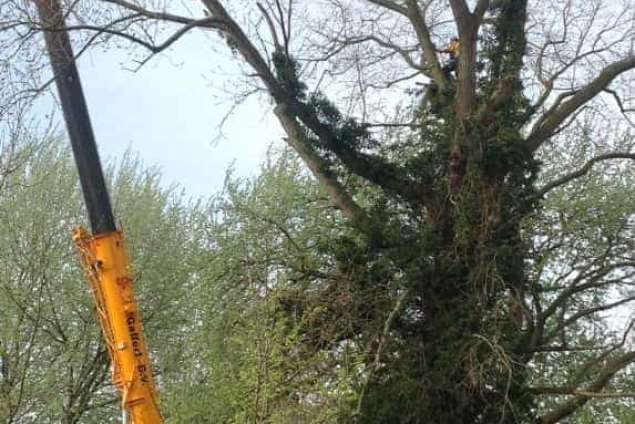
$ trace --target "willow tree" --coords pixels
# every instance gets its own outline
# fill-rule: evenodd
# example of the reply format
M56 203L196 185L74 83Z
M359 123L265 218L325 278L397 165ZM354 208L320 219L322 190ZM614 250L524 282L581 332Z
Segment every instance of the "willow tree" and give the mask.
M357 420L370 422L494 423L539 419L548 424L567 417L608 386L612 378L635 360L635 352L606 340L593 347L598 352L577 370L575 382L562 387L533 387L529 379L530 364L542 352L566 352L583 347L567 344L567 333L584 331L583 319L629 301L629 297L595 307L569 301L614 279L631 277L633 254L620 253L621 262L610 254L598 256L589 272L575 272L564 287L545 283L544 274L533 272L549 252L534 249L542 236L534 227L524 225L539 209L545 195L562 186L573 183L601 161L635 158L629 146L630 72L635 66L633 47L633 2L493 0L411 0L237 1L201 0L198 8L191 10L166 1L102 0L88 3L71 2L68 27L88 49L93 42L130 43L150 53L137 62L143 65L156 54L178 46L178 39L193 31L215 34L244 68L245 92L257 92L269 98L288 144L296 151L346 221L347 229L335 245L321 246L333 265L325 273L318 269L310 277L314 290L330 290L346 277L352 284L351 297L358 320L326 341L308 328L304 342L336 353L343 340L356 340L370 353L360 370L365 376L358 394ZM62 30L58 22L39 23L28 2L9 1L6 27L24 42L42 30ZM541 155L546 146L558 152L543 158L585 158L580 168L548 181L541 177ZM456 73L444 72L439 50L454 33L461 39ZM399 90L415 79L429 83L425 101ZM560 396L547 413L538 412L544 393ZM613 123L613 133L592 139L599 121ZM304 304L286 308L299 313L310 309ZM621 172L633 172L628 162L622 162Z

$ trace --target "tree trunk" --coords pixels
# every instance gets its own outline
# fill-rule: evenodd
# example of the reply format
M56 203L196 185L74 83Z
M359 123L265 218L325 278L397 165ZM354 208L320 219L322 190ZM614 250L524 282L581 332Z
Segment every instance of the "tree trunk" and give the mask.
M490 167L479 149L483 146L498 153L501 140L482 140L475 137L463 140L461 149L454 146L447 167L448 182L446 192L431 210L438 210L438 219L433 222L437 233L441 235L430 265L422 265L411 278L417 281L407 309L413 317L403 319L396 328L407 347L390 365L392 379L378 374L372 383L378 394L366 396L364 422L447 423L515 423L531 414L532 398L526 390L524 367L528 359L520 354L519 345L525 331L522 304L517 295L525 291L524 263L525 249L521 240L519 223L531 209L526 207L524 197L517 195L530 187L526 179L503 164L515 162L502 152ZM395 398L381 400L382 410L372 403L388 393ZM385 405L392 402L402 406L393 412Z

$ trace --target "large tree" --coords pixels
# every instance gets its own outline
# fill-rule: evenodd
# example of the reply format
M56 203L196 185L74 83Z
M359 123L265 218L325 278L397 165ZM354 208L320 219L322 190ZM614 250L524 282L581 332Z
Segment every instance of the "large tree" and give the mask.
M307 326L302 341L315 350L337 352L347 340L363 345L367 352L355 416L365 422L493 423L535 420L550 424L570 415L608 387L614 377L635 361L628 330L615 338L589 337L592 347L569 342L594 327L585 320L632 301L632 293L611 288L628 286L633 269L632 250L625 249L624 232L596 235L606 241L606 250L588 251L586 243L572 244L552 270L542 267L555 248L570 243L562 217L552 217L546 235L536 222L544 198L605 162L621 160L617 176L632 174L630 73L635 68L633 2L493 0L411 0L237 1L201 0L199 9L189 10L172 2L112 0L70 3L68 28L55 21L40 23L30 1L7 1L2 42L25 49L42 30L69 30L87 47L97 42L131 43L148 51L139 64L172 47L183 35L196 30L216 32L245 69L245 93L254 92L269 96L288 143L301 158L347 222L336 243L318 246L330 265L307 275L314 290L328 293L346 282L352 303L342 306L357 315L356 324L331 329L329 338ZM563 385L533 385L531 369L546 351L557 360L586 350ZM438 51L454 32L461 39L457 73L444 73ZM400 87L414 78L429 81L427 95L399 101ZM296 314L314 310L307 306L321 297L281 299L282 308ZM580 168L546 179L557 161L580 162ZM552 409L544 412L540 395L556 395ZM314 314L305 318L316 327L325 321ZM632 228L632 218L626 217L622 227ZM602 292L605 303L592 302Z

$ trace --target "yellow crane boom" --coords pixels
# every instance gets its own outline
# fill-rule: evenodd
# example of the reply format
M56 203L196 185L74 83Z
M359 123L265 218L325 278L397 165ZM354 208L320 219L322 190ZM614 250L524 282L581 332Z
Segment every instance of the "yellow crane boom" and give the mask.
M122 232L116 227L82 88L59 0L33 0L37 6L73 152L91 225L92 235L82 228L75 230L73 237L95 301L97 315L110 357L113 382L121 394L124 424L162 424L163 420L157 404L157 398L148 351L143 334L143 328L134 294L131 270Z
M111 359L113 384L121 391L124 416L128 415L133 424L154 424L163 422L156 400L156 395L150 363L137 304L135 300L129 262L122 233L118 231L91 236L81 227L76 229L73 236L95 300L97 314L102 330L103 337Z

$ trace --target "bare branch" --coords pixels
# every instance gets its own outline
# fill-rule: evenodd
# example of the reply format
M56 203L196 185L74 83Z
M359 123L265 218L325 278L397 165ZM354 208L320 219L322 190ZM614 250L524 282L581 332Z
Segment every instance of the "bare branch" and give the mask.
M628 113L632 113L635 112L635 108L625 108L624 104L621 98L618 93L614 90L608 89L608 88L603 91L610 94L613 97L617 104L624 117L629 123L631 126L635 126L635 124L628 115Z
M533 394L540 395L563 395L605 399L612 398L635 398L635 393L623 392L625 393L613 393L580 391L566 387L548 387L534 387L529 389Z
M100 0L106 3L110 3L118 5L152 19L165 21L184 24L189 24L193 19L185 17L164 12L152 11L142 7L137 4L124 0Z
M389 0L366 0L370 3L380 6L404 16L409 20L417 36L425 63L414 67L420 70L433 79L441 87L445 87L448 82L442 70L437 54L437 50L432 41L430 32L423 13L416 0L406 0L406 7Z
M618 301L607 304L597 306L579 311L569 317L562 322L552 331L544 338L548 341L552 339L556 336L565 328L585 317L604 311L616 308L617 307L635 301L635 296L631 296L625 298Z
M543 196L550 191L556 188L566 184L573 180L581 177L587 174L597 162L613 159L630 159L635 160L635 153L622 153L617 152L613 153L609 153L600 155L593 158L586 162L584 166L577 170L565 175L558 179L547 184L543 187L537 190L536 196Z
M399 54L409 66L419 71L418 73L427 71L421 65L416 63L412 58L411 53L414 49L409 49L401 47L391 41L382 39L382 38L376 35L366 35L366 36L347 39L334 39L339 45L338 49L333 53L336 53L340 50L346 47L367 42L373 42L382 47L393 51Z
M259 1L256 5L263 15L269 27L270 33L274 42L276 49L281 50L282 46L279 41L278 38L274 23L268 12Z
M479 24L482 20L486 12L490 5L490 0L479 0L475 8L473 13L476 18Z
M231 18L222 4L217 0L201 0L213 17L217 18L224 23L222 30L231 42L237 49L249 65L256 71L257 75L265 85L276 101L280 101L284 97L284 93L280 85L269 67L267 62L249 39L240 26Z
M408 17L408 10L402 6L390 0L366 0L369 2L393 11Z
M635 350L624 354L607 363L604 366L596 379L584 390L579 394L574 395L573 399L567 401L554 410L543 416L540 420L540 424L554 424L573 413L589 401L590 398L589 393L598 393L606 387L616 373L630 365L635 361Z
M176 31L160 44L155 44L141 39L125 32L116 30L110 29L105 26L79 25L71 25L65 29L70 31L79 30L84 30L95 31L99 33L104 33L123 38L134 43L142 46L153 53L158 53L168 48L193 28L202 27L210 28L215 27L221 27L222 21L212 18L203 18L205 19L192 20ZM48 31L52 29L45 28Z
M591 82L571 95L569 99L543 117L542 122L539 127L534 129L530 135L527 141L531 149L536 149L545 141L554 134L558 127L580 108L602 91L618 76L623 73L635 68L635 56L630 56L622 60L609 65Z

